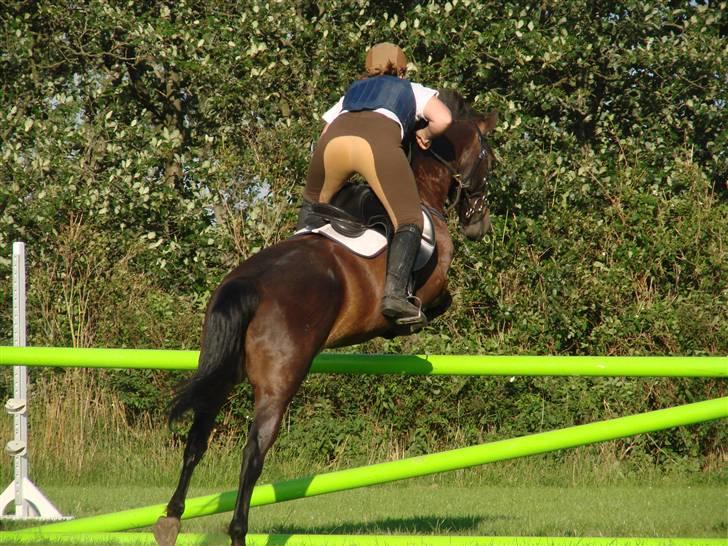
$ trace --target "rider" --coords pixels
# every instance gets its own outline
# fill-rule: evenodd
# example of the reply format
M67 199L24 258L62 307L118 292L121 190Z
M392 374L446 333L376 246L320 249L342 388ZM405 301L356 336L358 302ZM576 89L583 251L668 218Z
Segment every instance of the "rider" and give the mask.
M368 49L365 64L366 75L352 84L338 102L322 116L326 123L313 154L303 195L304 201L299 218L299 227L303 227L312 203L328 203L349 177L356 172L363 176L384 206L394 225L395 233L388 253L387 272L381 310L384 315L399 324L422 324L424 318L418 305L413 304L407 297L407 287L420 242L423 225L419 194L403 145L418 120L427 124L415 132L416 143L423 149L428 149L433 138L443 133L451 123L451 113L447 106L439 100L437 91L406 80L407 60L403 51L396 45L384 42Z

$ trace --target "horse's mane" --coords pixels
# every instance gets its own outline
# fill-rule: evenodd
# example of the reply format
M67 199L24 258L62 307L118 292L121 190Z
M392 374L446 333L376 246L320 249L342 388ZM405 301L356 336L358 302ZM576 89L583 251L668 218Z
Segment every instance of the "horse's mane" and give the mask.
M451 89L443 89L439 91L438 97L450 110L454 120L467 120L480 119L484 118L484 115L473 108L464 98L459 92Z

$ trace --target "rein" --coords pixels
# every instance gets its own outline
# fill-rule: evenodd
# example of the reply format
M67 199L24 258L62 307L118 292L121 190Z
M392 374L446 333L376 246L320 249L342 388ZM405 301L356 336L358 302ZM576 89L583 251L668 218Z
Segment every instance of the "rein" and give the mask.
M449 206L445 208L447 214L460 203L463 191L468 199L473 199L472 203L464 213L465 220L468 221L475 215L482 215L483 211L487 208L487 201L483 189L473 192L473 188L476 187L474 177L487 153L488 149L487 143L478 125L474 124L479 139L480 149L478 160L470 172L469 176L463 180L463 175L456 169L445 159L431 148L427 150L433 157L446 167L455 183L456 189L456 194ZM485 188L485 181L487 177L484 176L479 185L481 188Z

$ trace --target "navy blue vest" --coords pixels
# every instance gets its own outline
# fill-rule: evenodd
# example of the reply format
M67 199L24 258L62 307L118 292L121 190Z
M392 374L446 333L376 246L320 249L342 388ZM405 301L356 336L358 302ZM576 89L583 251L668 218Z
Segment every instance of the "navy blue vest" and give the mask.
M416 114L416 103L414 93L408 80L387 75L383 75L355 81L349 88L344 96L343 109L352 112L382 108L392 111L398 118L404 130L405 137L414 126Z

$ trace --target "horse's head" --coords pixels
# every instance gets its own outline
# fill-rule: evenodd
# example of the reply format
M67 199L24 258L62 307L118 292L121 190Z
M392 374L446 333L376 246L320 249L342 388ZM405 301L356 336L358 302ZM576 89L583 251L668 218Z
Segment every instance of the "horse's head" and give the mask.
M469 238L475 240L480 239L491 227L486 195L488 175L495 159L493 152L485 138L493 129L497 122L497 113L481 114L470 107L455 91L443 91L440 95L441 100L451 109L454 121L445 133L433 142L432 148L423 154L435 159L440 165L440 183L444 189L442 201L450 202L446 210L456 209L462 231Z
M450 207L456 209L462 231L469 238L475 240L481 239L491 228L486 192L488 179L495 157L485 137L494 127L497 121L497 113L492 113L475 119L457 121L447 135L451 140L459 142L455 147L460 149L456 157L456 168L450 190Z

